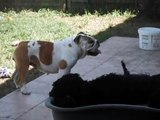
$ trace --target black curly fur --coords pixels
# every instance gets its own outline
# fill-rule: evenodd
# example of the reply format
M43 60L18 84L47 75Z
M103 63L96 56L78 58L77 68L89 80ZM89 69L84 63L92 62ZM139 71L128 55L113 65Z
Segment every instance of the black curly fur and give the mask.
M153 75L153 76L142 74L135 74L119 75L111 73L112 74L109 74L103 75L95 79L90 81L84 80L77 74L72 74L66 75L59 79L55 82L53 84L53 88L49 94L50 96L54 98L54 105L65 107L75 107L87 105L100 104L108 104L112 103L117 104L123 104L142 105L146 105L152 107L160 108L160 75Z
M126 67L126 66L123 60L122 59L121 63L124 73L124 75L130 75L130 73Z

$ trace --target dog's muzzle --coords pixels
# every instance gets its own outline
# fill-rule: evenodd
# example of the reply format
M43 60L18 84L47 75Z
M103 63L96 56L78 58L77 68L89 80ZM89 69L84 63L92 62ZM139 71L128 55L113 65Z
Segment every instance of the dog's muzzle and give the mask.
M87 55L96 56L102 52L98 49L100 45L100 44L97 40L92 47L87 50Z

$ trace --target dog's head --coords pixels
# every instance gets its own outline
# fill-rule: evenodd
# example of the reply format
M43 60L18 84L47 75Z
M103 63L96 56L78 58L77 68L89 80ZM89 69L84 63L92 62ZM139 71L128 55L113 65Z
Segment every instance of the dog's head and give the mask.
M69 75L65 75L53 83L53 88L49 94L51 98L52 96L54 99L54 104L58 106L69 107L73 107L81 105L82 103L85 104L85 103L89 93L88 93L89 91L87 85L88 87L88 83L87 81L83 81L83 79L77 74L67 74Z
M86 34L82 32L78 33L74 40L76 44L77 42L78 46L79 44L84 53L84 55L88 55L95 56L101 53L102 52L98 49L100 45L99 41L90 35Z

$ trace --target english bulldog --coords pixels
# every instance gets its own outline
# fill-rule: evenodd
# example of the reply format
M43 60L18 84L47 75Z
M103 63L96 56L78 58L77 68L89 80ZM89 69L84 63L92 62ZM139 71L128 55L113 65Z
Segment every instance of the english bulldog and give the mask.
M15 62L15 72L13 76L13 79L16 86L16 88L20 88L22 94L27 95L31 94L30 93L27 89L25 83L25 79L27 71L28 71L29 65L31 65L39 70L44 72L47 73L58 73L58 78L62 77L62 76L70 73L71 69L76 63L79 59L83 58L87 55L96 56L100 53L101 53L99 49L98 49L100 45L98 41L93 37L90 35L80 32L73 38L68 38L61 41L54 42L40 41L33 40L29 41L23 41L18 44L15 50L13 55L13 59Z

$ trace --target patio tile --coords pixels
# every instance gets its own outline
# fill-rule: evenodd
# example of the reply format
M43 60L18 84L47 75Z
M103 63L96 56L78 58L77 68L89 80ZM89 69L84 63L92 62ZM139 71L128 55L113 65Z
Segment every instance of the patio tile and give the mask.
M134 71L138 72L136 73L141 73L146 74L144 73L152 75L156 74L160 74L160 58L159 60L160 56L160 55L158 51L156 51L146 59L142 62L144 63L142 63L133 70Z
M153 54L152 52L148 52L141 50L136 50L126 49L125 51L121 52L116 56L113 57L112 60L116 60L115 59L118 61L115 61L115 64L119 63L121 66L121 62L120 64L121 60L122 60L125 62L126 66L129 70L130 71L132 71L133 70L147 59Z
M151 65L151 63L148 67L148 71L145 71L151 74L151 73L155 73L155 69L158 73L158 71L160 67L156 68L155 67L157 66L153 65L156 64L160 63L158 57L159 59L158 54L160 57L159 52L160 51L149 51L143 50L139 48L139 40L136 38L124 38L124 39L126 43L122 45L121 43L120 47L124 49L118 49L117 53L112 51L111 49L107 52L110 53L112 56L110 58L106 59L107 60L95 68L85 74L84 79L89 79L89 80L97 77L104 74L112 73L123 74L123 70L121 64L121 60L125 60L124 61L126 65L126 66L131 73L136 73L142 71L140 72L141 74L143 69L144 71L147 69L144 69L147 63L145 65L144 62L150 58L153 60L149 61L153 64ZM122 38L112 37L115 40L110 40L106 41L107 43L103 49L107 48L111 45L108 45L108 43L112 43L113 44L112 48L117 42L117 41L121 41L122 43ZM109 55L105 53L103 57L106 55L106 56ZM117 47L113 47L117 50L118 46ZM158 58L156 60L152 58L156 58L154 57ZM140 67L140 66L142 63L143 67ZM137 69L135 68L139 68L139 70ZM116 41L115 39L117 39ZM104 45L103 43L102 45ZM154 55L155 53L155 57ZM136 72L134 71L138 71ZM132 43L134 44L131 44ZM157 57L156 56L157 54Z
M20 91L15 91L11 93L1 99L0 104L0 119L1 117L6 118L8 119L9 118L15 119L21 115L28 111L38 104L44 101L48 96L49 95L34 94L32 93L31 95L27 95L27 96L21 94Z
M57 74L46 74L42 75L42 76L37 78L33 81L30 82L35 82L46 84L46 85L51 83L55 81L57 78ZM31 83L31 84L32 84L33 83Z
M79 73L82 77L82 78L90 80L95 78L101 75L111 73L116 73L123 74L123 70L121 64L121 60L124 60L128 69L131 73L141 73L158 74L160 70L160 59L159 61L160 56L159 51L146 51L139 48L139 42L137 38L117 37L111 37L106 41L102 43L101 44L100 49L103 53L95 57L89 56L85 57L85 58L78 61L71 71L73 73ZM31 91L31 95L27 96L22 95L19 91L15 91L0 99L0 120L51 120L53 119L52 115L51 110L46 107L45 108L44 102L47 97L48 99L48 94L52 88L53 81L54 82L57 78L57 74L45 74L40 77L32 81L27 84L28 89Z
M121 65L120 60L114 59L110 59L110 60L106 62L98 67L89 72L90 73L84 74L86 75L82 78L90 80L105 74L114 73L118 73L116 74L120 73L118 74L123 74L123 71Z
M0 116L0 120L14 120L16 119L5 118L1 118Z
M100 59L107 60L116 55L121 51L122 51L127 48L128 44L127 46L123 46L119 47L120 44L115 42L115 41L111 39L110 41L110 39L102 43L100 47L102 48L100 49L102 53L101 55L97 56L97 59Z
M0 104L0 109L1 107L0 112L0 118L17 119L15 118L19 117L22 113L23 114L32 108L34 106L30 107L32 106L25 104L17 104L19 103L15 104L1 101Z
M48 94L52 87L53 82L50 81L50 83L47 83L47 84L43 82L39 82L35 81L29 84L27 84L27 88L31 93L36 94L41 94L48 95ZM46 80L47 82L47 79Z
M15 120L53 120L52 111L45 106L43 102L42 104L41 104L29 111L18 118Z
M87 73L96 67L103 63L101 60L96 59L89 57L80 61L75 65L71 71L73 73L78 73L82 75L85 75L83 74Z
M7 95L0 100L6 103L11 104L12 104L20 106L23 105L21 106L26 105L32 107L38 104L39 103L40 103L45 100L48 96L49 95L39 94L32 93L29 95L22 95L20 91L18 90L15 91ZM6 106L8 106L7 104Z
M106 41L103 43L107 42L107 44L102 44L101 48L102 46L102 48L106 46L108 47L115 48L116 47L118 49L124 48L130 45L131 46L135 44L137 44L138 41L134 41L139 39L138 38L126 37L112 36L114 37L111 37Z
M102 54L99 55L95 57L89 57L89 56L84 59L80 60L74 67L73 70L72 68L73 73L78 73L84 76L87 73L91 71L101 65L105 62L111 59L112 59L112 57L117 55L118 53L119 55L119 52L123 51L127 48L129 43L127 38L125 38L125 44L127 44L127 46L125 45L121 46L123 47L118 47L122 39L122 37L120 40L119 37L113 37L108 40L102 43L100 49L102 53ZM118 43L113 40L109 40L111 39L119 39L119 40ZM132 39L135 41L135 38ZM134 43L135 45L135 42ZM79 69L80 68L82 69Z

